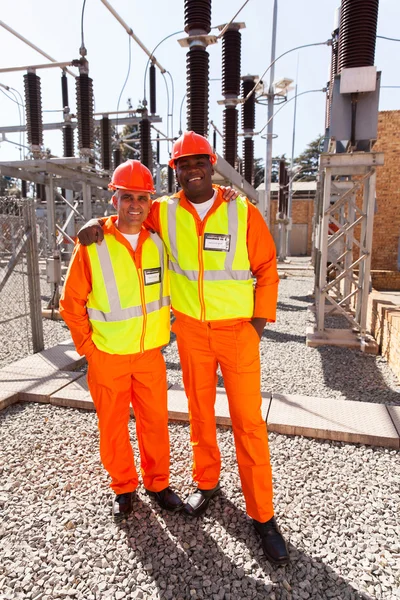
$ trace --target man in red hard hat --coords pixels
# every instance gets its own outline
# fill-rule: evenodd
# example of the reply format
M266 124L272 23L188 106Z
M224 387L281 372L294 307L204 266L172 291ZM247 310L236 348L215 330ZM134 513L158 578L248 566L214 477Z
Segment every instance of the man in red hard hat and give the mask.
M266 424L261 414L259 342L266 322L275 322L278 284L275 247L268 229L259 211L245 199L239 197L230 202L224 202L221 188L212 186L213 166L217 160L207 140L194 132L185 132L174 144L170 165L174 169L182 190L171 197L164 197L154 203L147 224L160 234L168 252L172 307L176 318L172 328L177 338L186 394L188 398L192 448L194 457L193 476L198 488L186 501L184 512L193 518L204 513L211 499L220 489L219 482L221 463L216 433L215 410L217 367L221 368L228 399L240 476L248 513L261 540L265 555L274 564L286 564L289 560L287 548L274 517L272 480ZM101 228L97 225L80 232L80 239L87 243L101 238Z
M115 191L113 202L118 214L106 219L102 233L104 244L85 247L78 243L71 259L60 303L60 311L71 332L77 351L88 358L88 384L97 412L100 437L100 453L102 462L111 477L111 487L114 491L113 514L116 521L126 518L132 510L132 503L138 480L128 429L131 403L134 410L143 482L147 492L164 509L174 512L183 509L183 503L169 486L169 447L166 368L160 349L170 341L170 301L169 280L164 246L158 235L150 232L143 227L151 206L150 194L154 192L153 180L150 171L137 160L129 160L116 168L109 188Z

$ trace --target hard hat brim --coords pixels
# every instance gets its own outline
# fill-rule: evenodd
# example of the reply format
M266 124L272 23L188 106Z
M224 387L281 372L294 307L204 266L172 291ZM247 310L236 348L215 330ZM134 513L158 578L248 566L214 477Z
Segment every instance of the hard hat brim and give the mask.
M212 154L197 152L193 153L183 154L178 157L170 159L169 164L170 168L175 169L176 169L176 165L175 162L181 158L189 156L204 155L210 156L209 157L212 165L216 164L217 160L217 155L214 153Z

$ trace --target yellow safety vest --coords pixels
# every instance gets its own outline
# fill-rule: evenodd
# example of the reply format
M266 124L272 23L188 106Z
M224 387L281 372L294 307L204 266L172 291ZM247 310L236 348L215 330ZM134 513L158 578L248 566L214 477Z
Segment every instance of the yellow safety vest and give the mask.
M215 212L205 217L201 234L199 237L194 217L180 205L179 198L165 197L160 200L160 214L161 236L166 246L169 257L168 265L170 276L171 293L173 309L199 320L208 321L242 318L251 318L254 310L254 288L246 242L248 206L246 201L239 197L235 201L222 203Z
M93 330L92 339L98 349L111 354L133 354L168 344L170 336L170 304L168 271L163 243L157 234L151 234L145 241L142 248L142 268L137 268L127 248L115 239L114 235L106 234L102 245L94 244L87 247L92 273L92 290L88 296L87 307L88 316Z

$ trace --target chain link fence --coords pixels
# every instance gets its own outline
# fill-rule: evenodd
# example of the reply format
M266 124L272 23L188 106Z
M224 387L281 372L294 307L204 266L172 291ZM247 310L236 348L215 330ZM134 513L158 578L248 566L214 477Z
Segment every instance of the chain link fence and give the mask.
M32 252L32 247L37 245L38 232L35 225L33 201L16 199L15 197L0 197L0 350L0 367L10 363L21 357L38 350L43 343L43 333L42 324L38 322L38 303L40 303L39 271L37 255Z

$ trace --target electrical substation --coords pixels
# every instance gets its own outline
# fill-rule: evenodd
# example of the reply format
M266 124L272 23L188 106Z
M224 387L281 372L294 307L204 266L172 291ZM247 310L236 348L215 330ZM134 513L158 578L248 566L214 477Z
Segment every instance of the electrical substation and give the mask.
M0 135L26 130L29 151L24 160L0 163L1 175L18 180L22 195L34 204L36 217L45 222L45 249L41 254L53 292L48 308L52 315L57 308L59 292L78 228L92 217L107 215L110 210L108 184L112 170L121 163L124 149L130 149L153 172L158 196L175 192L173 170L160 164L160 143L167 139L172 140L182 131L172 131L157 113L157 71L163 74L166 70L109 3L101 0L110 13L148 56L146 75L149 92L138 109L94 113L94 83L90 75L90 52L82 42L78 57L67 61L2 68L0 73L20 71L23 78L26 125L0 126ZM343 0L336 14L333 32L325 44L331 47L330 79L325 89L326 99L325 132L317 182L312 223L312 259L315 275L316 328L307 333L307 344L340 343L340 331L326 328L325 315L335 312L347 318L349 330L342 332L347 345L349 337L362 349L373 351L374 344L367 334L367 307L369 295L376 180L376 171L384 162L383 153L374 151L377 135L380 74L374 65L379 0L365 0L362 11L354 0ZM271 227L271 166L274 107L286 102L292 79L274 80L275 38L272 42L269 87L265 82L265 73L261 75L241 74L241 51L245 23L234 19L211 29L211 0L185 0L182 16L186 35L178 41L186 55L187 119L186 128L211 138L215 149L217 132L223 139L223 156L218 156L214 177L215 183L231 185L258 207ZM292 227L293 191L297 174L293 158L289 169L283 160L279 166L279 187L276 220L278 230L277 247L280 263L288 260ZM222 43L222 98L218 103L223 111L223 134L209 118L209 45ZM59 69L63 120L57 123L43 123L40 73L49 68ZM256 129L256 109L258 104L268 104L267 155L263 191L254 189L254 138L262 133ZM44 137L49 129L58 129L63 141L63 156L55 157L45 152ZM76 114L72 114L69 99L71 93L76 93ZM124 136L118 129L126 125L133 126L135 131ZM4 255L2 281L7 281L9 267ZM31 43L3 22L3 27L26 43Z

